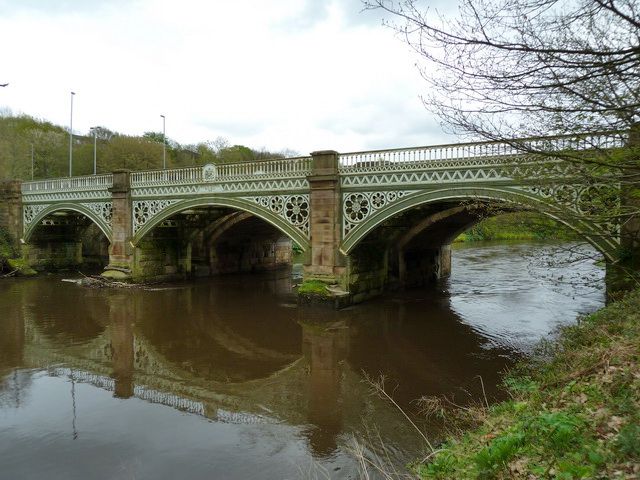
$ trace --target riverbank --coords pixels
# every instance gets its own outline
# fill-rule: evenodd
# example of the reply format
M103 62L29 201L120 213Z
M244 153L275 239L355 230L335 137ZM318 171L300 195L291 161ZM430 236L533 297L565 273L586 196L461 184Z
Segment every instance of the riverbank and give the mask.
M23 258L18 257L16 250L12 244L10 236L3 228L0 228L0 278L10 277L15 275L22 276L29 276L37 274L27 263Z
M419 476L426 479L519 479L542 478L572 479L585 478L640 479L640 294L639 290L629 294L623 299L583 319L576 325L563 328L556 341L543 344L538 354L507 376L505 384L511 399L488 408L463 409L453 416L476 421L476 428L461 435L452 435L427 462L413 466Z
M464 242L493 241L536 240L572 240L576 238L575 233L558 223L542 215L529 212L514 212L487 218L458 236L455 240L456 243Z

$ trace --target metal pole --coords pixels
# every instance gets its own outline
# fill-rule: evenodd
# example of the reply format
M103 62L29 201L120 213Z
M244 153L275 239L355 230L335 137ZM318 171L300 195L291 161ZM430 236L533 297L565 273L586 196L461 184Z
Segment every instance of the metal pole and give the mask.
M34 146L35 145L31 144L31 180L34 180Z
M159 115L162 117L163 121L163 169L166 169L166 135L165 122L166 120L165 115Z
M73 176L72 175L72 167L73 163L72 156L73 134L73 100L75 92L71 91L71 96L70 119L70 128L69 132L70 136L69 147L69 177Z
M91 130L93 130L94 136L94 146L93 165L93 175L96 175L97 173L97 127L92 127Z

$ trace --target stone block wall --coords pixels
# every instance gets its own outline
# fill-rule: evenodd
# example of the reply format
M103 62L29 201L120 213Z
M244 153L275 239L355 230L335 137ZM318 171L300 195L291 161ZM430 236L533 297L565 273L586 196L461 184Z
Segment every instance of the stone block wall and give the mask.
M19 241L22 235L23 223L22 212L21 189L21 181L4 181L0 183L0 227L4 228L9 233L14 244L14 246L19 247L20 243Z

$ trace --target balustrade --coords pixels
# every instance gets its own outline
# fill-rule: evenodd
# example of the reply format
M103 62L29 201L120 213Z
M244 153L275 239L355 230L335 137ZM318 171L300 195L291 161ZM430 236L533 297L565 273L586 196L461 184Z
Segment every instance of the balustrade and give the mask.
M202 181L202 167L189 167L185 168L133 172L131 175L131 187L146 186L152 186L174 184L183 184L198 183Z
M23 194L47 192L73 191L92 190L105 190L112 186L113 178L113 174L103 174L101 175L96 175L60 178L54 179L33 181L23 182L21 186Z
M549 137L516 140L509 142L481 142L431 146L345 153L339 155L339 171L344 172L364 172L372 170L378 171L387 169L420 167L427 163L450 161L460 161L462 166L466 163L478 162L484 159L494 159L507 160L511 158L515 159L531 153L555 153L595 149L604 149L622 146L625 140L623 135L616 133L598 133L589 135L577 136Z
M486 161L494 162L515 159L532 152L560 152L610 148L622 146L625 141L624 135L617 133L598 133L580 136L547 137L517 140L509 142L480 142L356 152L339 154L339 172L344 173L437 167L437 162L460 162L460 167L482 164ZM300 178L309 175L312 169L312 156L216 165L212 167L191 167L172 169L131 172L131 187L148 187L168 185L184 185L215 181L253 180L271 178ZM112 186L113 178L112 174L104 174L24 182L21 189L24 194L47 192L82 191L107 189Z

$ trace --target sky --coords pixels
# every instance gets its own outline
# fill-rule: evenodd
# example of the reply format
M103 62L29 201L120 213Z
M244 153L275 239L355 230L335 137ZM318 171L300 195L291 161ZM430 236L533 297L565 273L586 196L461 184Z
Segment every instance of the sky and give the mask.
M69 126L71 109L71 90L76 93L73 100L73 131L84 135L96 124L124 134L139 135L147 131L161 132L165 115L166 136L184 145L225 137L231 143L272 151L292 150L304 155L316 150L332 149L341 152L449 143L457 140L445 134L433 114L426 110L421 99L427 87L415 65L419 58L387 27L383 26L381 12L364 11L359 0L0 0L0 83L10 83L0 90L0 108Z

